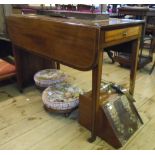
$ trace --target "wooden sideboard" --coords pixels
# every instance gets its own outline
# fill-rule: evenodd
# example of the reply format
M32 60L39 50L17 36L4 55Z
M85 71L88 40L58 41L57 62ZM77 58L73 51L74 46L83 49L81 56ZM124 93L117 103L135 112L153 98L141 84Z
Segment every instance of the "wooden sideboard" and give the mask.
M96 115L98 111L99 107L100 84L102 72L103 52L104 49L113 46L120 46L120 47L124 45L131 49L132 57L132 63L130 73L130 92L133 96L134 92L136 74L138 53L139 45L141 34L142 27L145 22L138 20L115 19L101 20L86 20L63 18L56 18L44 16L30 15L12 15L7 18L7 22L9 35L12 42L14 46L14 52L16 60L17 74L19 87L22 89L23 86L27 81L32 80L33 74L40 69L49 66L44 64L45 62L48 63L52 60L68 66L79 70L84 71L92 70L92 119L91 136L89 141L94 141L96 138ZM53 67L57 67L55 64ZM42 60L42 63L39 62Z

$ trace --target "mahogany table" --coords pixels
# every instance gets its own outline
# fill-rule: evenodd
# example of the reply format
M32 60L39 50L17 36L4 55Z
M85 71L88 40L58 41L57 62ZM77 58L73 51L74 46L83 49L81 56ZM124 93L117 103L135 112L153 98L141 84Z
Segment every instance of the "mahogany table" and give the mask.
M27 81L32 79L33 75L36 71L48 66L49 66L49 60L53 60L60 63L79 70L84 71L92 70L92 104L93 102L92 110L92 124L90 141L94 141L96 138L96 114L98 110L99 106L100 85L102 70L103 52L104 48L115 46L127 45L131 49L132 53L132 63L130 73L130 92L133 96L134 91L136 75L137 63L137 59L139 46L139 42L141 34L142 26L145 22L138 20L112 19L102 20L81 20L77 19L57 18L43 16L31 15L14 15L7 17L7 22L9 35L12 42L14 46L14 52L16 61L17 75L18 84L21 89ZM55 64L53 67L57 67Z

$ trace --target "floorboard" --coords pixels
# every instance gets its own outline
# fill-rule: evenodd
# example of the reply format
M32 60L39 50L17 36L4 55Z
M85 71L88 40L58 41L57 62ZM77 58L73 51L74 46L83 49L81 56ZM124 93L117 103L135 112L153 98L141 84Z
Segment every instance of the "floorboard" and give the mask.
M78 110L74 111L70 116L66 118L61 114L51 114L44 110L41 97L41 92L33 86L26 88L22 94L18 90L15 84L9 84L0 88L0 149L6 149L10 150L19 149L27 149L29 150L34 149L41 150L45 149L52 150L58 149L65 150L110 150L115 149L98 137L94 143L88 143L87 139L90 135L90 132L78 123ZM135 94L134 96L136 100L135 106L136 106L144 122L144 124L121 149L123 150L140 149L155 149L155 91L155 69L152 74L153 75L149 75L149 70L152 64L149 64L144 68L138 71L136 81ZM129 69L121 68L118 63L111 64L110 60L105 56L103 64L103 69L102 78L107 81L117 82L118 84L122 84L128 87L129 85ZM61 65L61 69L69 75L69 80L81 88L85 91L91 90L91 71L83 72L78 71L65 66Z

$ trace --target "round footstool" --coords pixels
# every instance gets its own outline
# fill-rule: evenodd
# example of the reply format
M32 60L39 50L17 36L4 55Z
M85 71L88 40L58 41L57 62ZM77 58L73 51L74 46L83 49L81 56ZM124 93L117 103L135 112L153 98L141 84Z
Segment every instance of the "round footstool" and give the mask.
M57 83L64 82L64 81L67 77L68 76L61 71L62 70L52 69L44 69L46 70L42 70L38 72L34 75L34 79L35 83L37 86L37 87L42 88L46 88L52 85Z
M67 114L69 113L79 105L79 94L82 94L82 90L79 88L68 83L62 83L60 84L56 84L55 86L51 86L47 88L43 91L42 98L44 105L45 109L51 112L55 112Z

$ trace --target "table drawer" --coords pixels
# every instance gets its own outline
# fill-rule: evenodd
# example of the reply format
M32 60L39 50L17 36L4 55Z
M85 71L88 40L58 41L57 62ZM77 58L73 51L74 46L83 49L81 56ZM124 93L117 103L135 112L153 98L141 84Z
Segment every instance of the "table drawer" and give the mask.
M105 42L109 42L118 40L129 37L139 35L141 32L141 28L140 26L136 26L134 27L126 28L114 30L110 30L105 32Z

